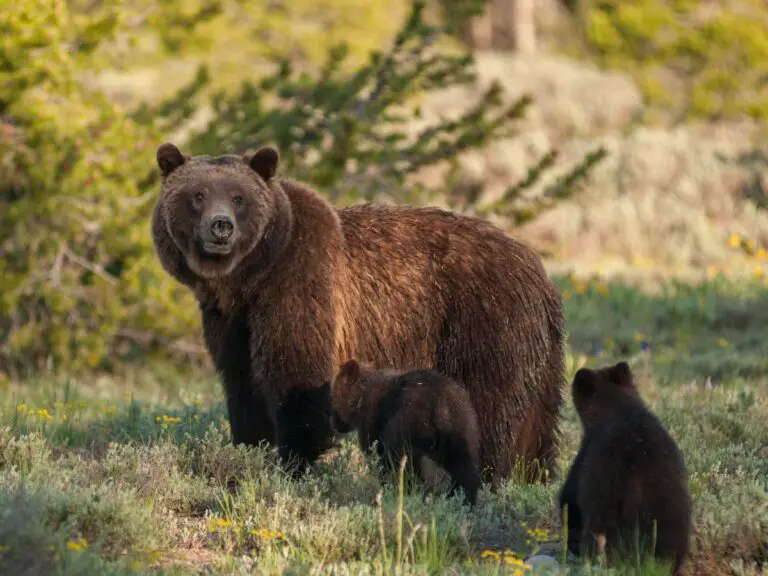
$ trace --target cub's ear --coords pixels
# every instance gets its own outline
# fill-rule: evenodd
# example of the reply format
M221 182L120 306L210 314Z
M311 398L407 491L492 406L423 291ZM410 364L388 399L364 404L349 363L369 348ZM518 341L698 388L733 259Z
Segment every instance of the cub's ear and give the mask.
M623 388L634 388L633 377L631 368L626 361L621 361L609 369L610 380L616 385Z
M349 385L357 381L360 375L360 364L354 359L349 359L340 369L335 379L336 382L344 382Z
M586 368L581 368L575 374L572 385L572 392L574 396L579 396L585 398L591 397L595 391L595 382L596 376L593 370Z
M189 158L184 156L176 146L171 143L163 143L158 149L156 155L157 162L163 176L166 177L186 162Z
M268 181L275 176L279 162L279 153L274 147L266 146L259 149L253 154L244 157L244 161L248 164L251 169L261 176L264 181Z

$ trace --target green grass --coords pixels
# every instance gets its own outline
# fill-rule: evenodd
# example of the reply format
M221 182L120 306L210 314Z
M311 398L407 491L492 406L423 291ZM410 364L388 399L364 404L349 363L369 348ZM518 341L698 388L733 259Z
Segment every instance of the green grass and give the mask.
M559 485L524 485L513 480L495 495L484 489L475 511L418 487L401 495L397 481L380 487L371 459L364 459L350 436L305 478L294 482L283 475L273 451L232 447L218 383L213 378L181 379L167 374L145 379L51 379L8 384L0 403L0 573L5 574L361 574L512 574L533 572L517 564L543 543L562 561L555 497ZM686 455L695 507L692 574L760 574L768 565L768 292L763 285L736 285L716 282L697 287L667 285L648 294L626 286L559 279L566 298L569 333L569 377L580 364L601 365L622 357L632 360L643 395L667 425ZM600 569L595 563L561 563L561 574L665 574L665 569L643 559L627 558L623 565ZM569 399L563 414L562 468L567 467L578 445L580 430ZM642 354L641 340L650 341L650 353Z

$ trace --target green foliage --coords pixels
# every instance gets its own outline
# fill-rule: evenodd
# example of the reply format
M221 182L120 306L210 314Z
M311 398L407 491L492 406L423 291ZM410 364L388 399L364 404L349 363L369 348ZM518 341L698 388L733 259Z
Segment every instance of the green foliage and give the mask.
M746 116L758 119L768 119L768 9L762 0L705 3L694 0L596 0L587 3L582 12L588 44L603 65L625 69L633 73L641 86L650 105L672 111L677 119L699 118L712 119Z
M86 88L80 77L104 63L105 55L98 50L102 38L114 38L127 16L117 4L107 3L92 10L87 17L70 12L65 1L39 0L10 4L0 14L0 114L4 114L0 155L3 159L0 198L0 364L10 371L66 364L76 368L99 366L111 353L128 354L117 340L121 334L162 334L172 340L187 331L197 319L179 287L165 280L152 251L146 216L153 198L148 192L155 145L161 136L151 125L138 123L99 93Z
M443 30L422 19L423 4L417 2L411 15L395 38L389 53L372 52L368 65L360 67L352 76L343 73L347 50L344 44L333 50L317 75L295 74L290 62L284 60L273 74L266 76L257 84L245 81L238 95L217 94L213 99L214 115L207 128L191 138L192 153L208 153L219 150L237 154L271 141L280 149L292 152L284 159L283 172L301 180L311 182L335 201L373 200L383 195L397 202L421 202L437 191L426 189L410 178L422 168L455 159L462 151L479 148L491 141L514 136L516 124L532 101L527 95L505 105L500 84L495 83L457 119L440 122L414 132L409 121L419 116L418 94L443 87L475 83L472 57L468 54L441 53L433 48ZM556 163L557 152L547 153L519 185L511 187L505 197L483 212L502 212L519 222L534 218L540 211L571 195L593 166L606 155L600 147L533 203L522 207L513 203ZM473 206L482 189L465 203ZM265 102L275 102L268 110Z
M149 233L149 215L159 187L154 157L156 146L184 124L200 105L200 96L213 80L205 67L178 94L128 110L114 103L86 80L128 59L122 45L140 44L151 32L163 39L165 53L191 54L205 43L205 27L223 17L228 5L214 2L187 4L176 2L97 3L92 7L53 0L30 0L14 3L0 14L0 177L0 371L111 369L119 362L158 354L204 360L199 340L199 315L193 297L161 269ZM436 124L414 134L409 132L409 110L421 92L475 81L470 55L442 53L434 47L443 30L426 23L418 3L387 52L371 54L369 62L350 73L346 44L332 48L318 74L296 73L285 59L258 83L246 82L236 94L217 93L212 102L213 120L202 132L192 134L189 146L195 153L241 152L267 141L278 143L284 160L283 173L309 182L344 203L386 194L398 201L422 201L435 191L417 185L409 178L422 168L453 160L457 154L509 135L530 102L528 98L504 105L500 87L494 84L461 118ZM569 196L593 162L590 158L562 181L545 202ZM534 167L526 186L553 163Z

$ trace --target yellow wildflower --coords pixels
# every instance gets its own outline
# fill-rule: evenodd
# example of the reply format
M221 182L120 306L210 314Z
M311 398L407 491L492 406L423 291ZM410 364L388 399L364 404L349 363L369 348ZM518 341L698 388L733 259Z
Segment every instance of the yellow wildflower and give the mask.
M604 281L600 281L597 286L597 292L603 295L607 295L609 291L607 285Z
M261 538L267 540L287 540L285 536L281 531L277 530L270 530L266 528L259 529L250 530L250 534Z
M548 539L550 534L549 530L540 528L537 528L532 530L528 530L528 534L537 540L543 541Z
M9 549L7 545L0 545L0 553L4 553L5 552Z
M480 557L483 558L491 558L495 560L500 560L500 555L497 551L491 550L485 550L481 553Z
M504 559L504 563L508 565L519 566L517 567L522 567L525 565L524 561L514 556L506 556L505 554Z
M736 247L740 246L742 241L740 236L736 234L732 234L729 239L729 243L731 247Z
M761 248L756 252L756 256L759 260L764 261L768 259L768 255L765 248Z
M722 348L727 348L729 345L729 341L724 338L719 338L718 341L718 345Z
M646 336L643 333L639 332L635 332L634 336L633 337L635 341L640 342L644 340L646 340Z
M759 266L759 265L755 267L754 272L754 277L758 279L763 278L764 274L764 273L762 266Z
M710 280L714 278L718 275L718 271L717 267L713 265L709 265L707 268L707 276Z
M27 409L27 405L22 403L17 406L17 411L21 412L25 412Z
M76 540L69 540L67 543L67 548L72 551L79 551L88 548L88 544L87 540L83 538L80 538Z
M47 409L40 409L36 411L36 413L40 418L42 420L52 420L53 418L49 413Z
M751 240L747 240L746 245L747 250L751 253L752 252L755 250L755 244L754 240L750 239Z
M208 521L208 528L209 532L213 532L221 528L226 528L232 525L232 522L228 520L220 518L210 518Z

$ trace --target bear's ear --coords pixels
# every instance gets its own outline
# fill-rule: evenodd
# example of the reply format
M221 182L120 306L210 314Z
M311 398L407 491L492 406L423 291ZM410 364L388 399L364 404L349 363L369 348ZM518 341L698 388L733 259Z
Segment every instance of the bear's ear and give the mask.
M158 149L156 155L157 162L163 176L166 177L185 163L187 159L173 143L163 143Z
M262 177L265 182L268 181L275 176L279 162L279 153L274 147L266 146L259 149L251 155L244 158L249 167Z
M621 361L609 369L610 380L616 385L622 388L634 388L633 377L631 368L626 361Z
M585 368L581 368L576 373L573 380L572 389L574 396L578 395L579 397L588 398L594 394L596 386L595 385L595 373L591 369Z

